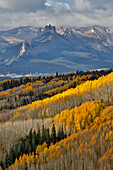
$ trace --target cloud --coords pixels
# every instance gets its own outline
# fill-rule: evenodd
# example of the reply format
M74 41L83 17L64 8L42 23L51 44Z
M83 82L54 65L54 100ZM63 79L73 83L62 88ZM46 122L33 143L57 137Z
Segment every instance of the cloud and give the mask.
M52 0L47 0L45 3L46 8L46 12L49 13L51 13L53 15L58 15L56 16L61 15L67 13L70 9L70 7L68 3L58 2L56 2Z
M43 9L45 7L44 3L45 5L46 0L0 0L0 8L2 8L10 10L15 12L19 12L23 11L26 12L24 11L28 12L32 12L35 11L39 9Z
M91 8L91 6L90 1L86 0L74 0L72 4L75 10L80 11L87 11L88 9L88 12Z
M47 24L52 24L56 26L62 26L60 25L69 26L85 26L95 24L111 26L113 26L113 21L112 23L113 17L113 11L112 13L113 1L111 0L60 0L0 0L0 17L1 15L0 19L0 30L13 28L18 26L25 25L44 26Z

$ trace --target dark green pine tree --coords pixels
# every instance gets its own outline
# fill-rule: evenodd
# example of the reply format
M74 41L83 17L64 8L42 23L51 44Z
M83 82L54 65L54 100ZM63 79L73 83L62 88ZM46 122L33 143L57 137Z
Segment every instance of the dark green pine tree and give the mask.
M59 127L58 131L57 140L60 141L61 139L61 129Z
M49 147L50 145L50 134L49 129L50 128L46 129L46 142Z
M61 128L59 128L57 138L58 141L60 141L60 140L65 138L66 137L68 136L65 134L64 135L63 124Z
M53 123L52 130L51 137L51 141L54 145L56 142L56 132L54 124Z
M42 127L42 131L41 140L41 144L43 144L46 140L46 138L45 133L46 131L43 124Z
M63 130L63 126L62 124L61 131L61 139L64 139L65 137L65 135Z
M56 77L58 77L58 72L56 72Z
M10 164L9 156L7 152L5 160L5 165L7 169Z
M31 150L31 146L29 142L29 139L27 139L25 143L25 153L28 154Z
M21 142L18 143L18 148L17 153L18 151L18 156L22 155L22 149Z
M18 144L16 144L13 148L15 154L15 158L17 158L17 160L19 155L18 152Z
M28 136L29 146L29 151L32 152L32 129L31 129Z
M14 163L16 156L15 158L15 153L13 149L12 147L9 153L9 159L10 163L9 161L10 165Z
M36 131L34 129L32 136L32 151L35 152L36 146Z
M41 144L41 139L40 128L38 128L38 131L36 135L36 145L39 146L37 145Z
M27 141L26 140L25 145L28 145L24 147L26 148L25 149L28 153L32 152L32 138L33 134L32 133L32 128L29 133Z
M25 153L25 144L26 138L21 138L20 144L21 148L20 146L21 152L22 154Z

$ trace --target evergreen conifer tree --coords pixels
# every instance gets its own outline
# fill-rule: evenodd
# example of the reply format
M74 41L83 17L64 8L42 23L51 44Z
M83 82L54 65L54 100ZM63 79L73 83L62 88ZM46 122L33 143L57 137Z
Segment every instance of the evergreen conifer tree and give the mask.
M32 136L32 152L34 152L36 148L36 131L34 129Z
M50 144L50 134L49 129L50 128L46 129L46 142L49 147Z
M54 145L56 142L56 132L54 124L53 123L52 130L51 137L51 141Z
M36 135L36 145L39 146L37 145L41 144L41 139L40 128L38 128L38 131Z
M41 144L43 144L46 139L45 134L45 129L43 124L42 127L42 131L41 140Z

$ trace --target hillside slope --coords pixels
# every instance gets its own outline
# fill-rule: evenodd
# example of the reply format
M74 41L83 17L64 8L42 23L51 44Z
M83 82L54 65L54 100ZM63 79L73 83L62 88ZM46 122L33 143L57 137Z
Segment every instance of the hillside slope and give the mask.
M54 145L53 144L48 148L46 144L40 145L38 145L36 150L36 154L32 153L33 154L25 154L21 157L20 155L19 160L16 159L14 165L10 166L9 169L13 169L17 168L21 169L25 168L30 169L39 169L41 168L50 170L51 169L60 169L64 168L69 169L86 169L91 168L92 170L107 169L111 170L113 166L113 159L112 155L113 151L113 130L112 132L113 123L112 118L113 120L113 106L107 107L106 107L100 102L94 101L96 102L89 102L80 106L78 109L80 108L80 113L82 117L82 121L80 119L81 125L85 124L83 123L82 122L90 122L86 126L72 135L62 140ZM83 113L84 113L84 109L86 109L86 115L89 114L88 117L89 117L93 116L91 121L91 118L84 118ZM78 117L79 116L75 111L73 114ZM78 126L78 122L75 122L75 125ZM62 118L59 118L59 122L61 120L62 122ZM73 113L73 110L69 111ZM94 117L95 111L97 115L95 115ZM66 125L68 125L68 122L66 122ZM89 108L90 112L87 110Z
M82 84L77 86L76 88L72 88L63 92L53 96L54 97L47 98L43 100L38 100L34 102L31 104L21 107L16 110L12 111L11 115L12 115L10 120L23 119L25 120L29 118L30 117L34 119L37 118L41 118L52 117L54 116L63 110L67 109L71 109L75 107L75 106L79 106L82 103L87 101L100 100L109 105L113 104L113 72L109 74L109 75L101 77L99 79L92 81L86 81L86 82ZM15 113L18 112L18 115L15 115L15 117L13 117L14 112ZM48 109L48 114L47 112Z
M44 73L54 73L57 71L61 73L66 72L80 70L88 70L104 68L112 68L113 43L113 36L112 29L107 27L98 26L93 26L82 28L63 28L57 29L53 26L49 25L44 28L39 28L27 26L25 27L19 27L12 30L4 31L0 32L0 44L1 42L0 51L0 74L15 73L21 75L32 73L37 73L35 74Z
M74 88L71 88L67 90L47 98L40 100L35 101L30 104L24 106L9 110L3 110L0 116L1 120L6 120L1 122L0 129L0 136L1 138L0 143L0 158L3 162L0 162L1 167L6 168L10 166L10 169L61 169L65 168L70 169L86 169L90 168L95 170L106 169L111 170L113 166L113 159L112 155L113 151L113 96L113 71L111 73L105 76L100 77L95 80L86 81L79 84ZM84 80L85 76L81 76L78 81ZM13 94L14 92L14 87L8 91ZM54 77L53 80L58 83L58 77ZM29 85L33 85L33 83L29 83L24 86ZM40 79L41 84L45 79ZM52 91L50 89L49 93ZM59 77L59 79L63 77ZM49 79L50 77L46 78Z

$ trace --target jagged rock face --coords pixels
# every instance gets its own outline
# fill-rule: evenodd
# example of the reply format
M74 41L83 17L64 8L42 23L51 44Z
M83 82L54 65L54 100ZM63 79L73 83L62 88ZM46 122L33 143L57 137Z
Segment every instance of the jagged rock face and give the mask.
M45 26L45 32L49 32L48 31L55 33L56 31L56 30L55 26L54 26L48 25L50 26Z
M59 72L63 72L81 70L97 69L102 68L112 68L113 62L113 29L111 28L100 26L95 26L76 28L70 28L72 27L64 28L62 25L59 30L54 27L50 25L43 28L27 26L25 27L19 27L11 30L5 31L0 32L0 74L6 74L7 72L12 73L22 74L33 73L37 72L40 73L53 73L57 71Z

